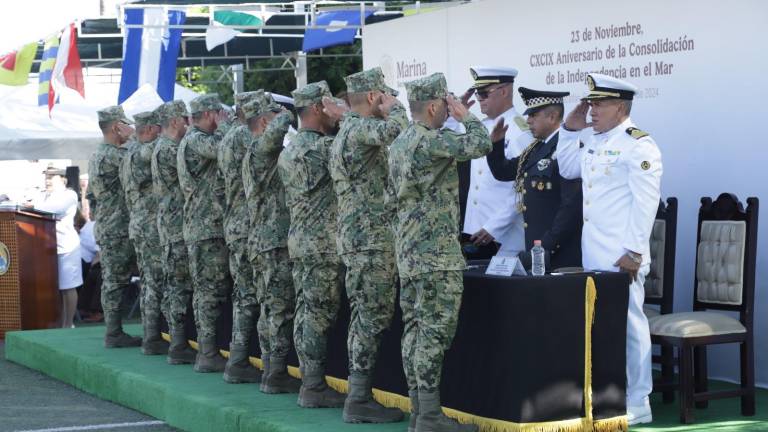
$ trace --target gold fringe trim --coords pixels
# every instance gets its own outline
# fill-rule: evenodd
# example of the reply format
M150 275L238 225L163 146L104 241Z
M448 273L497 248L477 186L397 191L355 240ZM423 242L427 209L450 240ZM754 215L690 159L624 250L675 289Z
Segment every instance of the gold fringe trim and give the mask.
M627 432L629 428L627 416L620 416L611 418L596 420L594 423L594 432L614 432L618 431Z

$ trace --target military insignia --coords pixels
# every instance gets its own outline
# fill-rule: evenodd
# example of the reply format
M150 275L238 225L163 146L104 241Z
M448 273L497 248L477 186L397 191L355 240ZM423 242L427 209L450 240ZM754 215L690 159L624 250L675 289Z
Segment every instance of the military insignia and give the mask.
M649 136L649 134L643 131L633 127L631 127L626 129L626 133L635 139L640 139L644 137Z
M546 184L546 188L547 190L551 190L552 188L552 184L551 182L547 182Z
M617 156L621 154L621 151L615 150L605 150L605 155L608 156Z
M526 121L519 115L514 118L514 121L520 130L525 131L529 130L529 127Z
M590 91L593 91L595 88L595 83L593 78L589 75L587 77L587 85Z
M550 165L551 164L551 160L545 158L538 161L537 166L537 167L539 171L543 171L547 169Z
M650 162L646 161L644 161L641 163L641 167L643 170L647 170L650 169L651 165Z
M6 274L10 268L11 262L11 257L10 252L4 243L0 242L0 275Z
M543 182L539 182L537 186L537 188L539 191L543 191L545 187L545 184Z

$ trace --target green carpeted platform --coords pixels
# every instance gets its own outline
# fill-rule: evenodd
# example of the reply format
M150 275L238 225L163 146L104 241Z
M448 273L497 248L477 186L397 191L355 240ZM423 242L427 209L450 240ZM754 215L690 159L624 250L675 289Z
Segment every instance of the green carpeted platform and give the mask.
M44 373L100 397L137 410L162 420L175 427L188 431L255 432L273 432L406 431L407 423L380 425L352 425L341 422L341 409L301 409L296 406L296 395L265 395L260 393L256 385L231 385L224 382L220 374L196 374L190 365L168 366L163 356L142 356L138 348L105 350L102 346L103 327L95 326L75 329L14 332L6 335L6 359ZM768 431L768 390L759 390L757 405L758 415L752 418L740 417L738 399L714 401L707 410L696 410L697 424L681 426L677 420L677 404L663 405L654 395L653 404L655 422L651 425L631 429L640 432L671 431L700 431L737 432ZM126 327L131 334L140 334L139 325ZM731 384L713 383L713 389Z

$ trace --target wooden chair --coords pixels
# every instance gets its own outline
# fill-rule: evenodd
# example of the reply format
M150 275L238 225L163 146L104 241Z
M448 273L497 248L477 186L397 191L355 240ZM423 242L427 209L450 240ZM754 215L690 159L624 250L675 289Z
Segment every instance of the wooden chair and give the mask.
M650 319L652 342L676 348L679 377L677 384L665 379L654 385L654 391L679 390L681 423L693 423L693 407L706 408L709 400L740 396L742 416L751 416L755 414L754 339L753 327L758 217L759 202L757 198L748 198L746 212L734 194L721 194L714 203L708 198L702 198L698 221L697 250L693 312L665 314ZM708 391L707 358L707 345L737 343L740 347L741 386L738 390ZM738 320L723 313L711 311L726 311L739 312Z
M666 203L660 201L650 240L650 248L651 262L650 271L645 280L645 298L643 310L649 319L661 315L673 313L676 242L678 202L676 197L669 197ZM653 355L653 362L661 364L662 376L665 381L671 381L674 376L674 356L673 347L666 345L661 345L661 355ZM663 399L666 404L674 401L674 391L668 390L663 393ZM645 305L659 305L659 310Z

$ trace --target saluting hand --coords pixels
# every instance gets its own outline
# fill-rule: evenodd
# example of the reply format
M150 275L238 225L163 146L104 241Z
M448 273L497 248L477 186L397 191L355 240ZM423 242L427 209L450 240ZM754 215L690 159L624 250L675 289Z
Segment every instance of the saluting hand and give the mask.
M462 103L455 99L453 95L450 94L445 98L448 108L449 115L459 122L463 122L469 113L468 108L463 105Z
M505 139L507 130L509 126L505 124L503 116L495 125L490 135L491 142L495 143Z
M334 122L338 122L345 113L349 110L348 107L339 105L332 99L328 97L323 97L322 102L324 107L323 112L331 118Z
M565 122L565 129L572 131L578 131L588 127L592 127L592 124L587 122L586 117L588 112L590 108L588 103L585 101L581 101L567 116Z
M463 105L468 109L473 105L475 104L475 101L470 99L474 94L475 93L475 89L474 88L470 88L462 95L461 100L462 105Z

